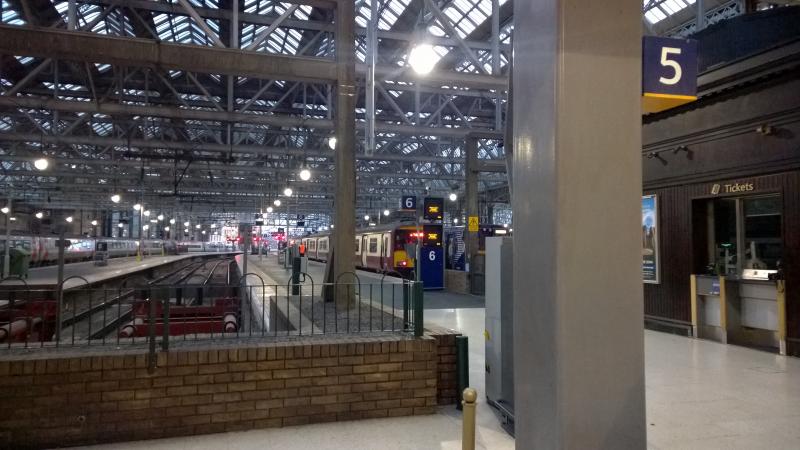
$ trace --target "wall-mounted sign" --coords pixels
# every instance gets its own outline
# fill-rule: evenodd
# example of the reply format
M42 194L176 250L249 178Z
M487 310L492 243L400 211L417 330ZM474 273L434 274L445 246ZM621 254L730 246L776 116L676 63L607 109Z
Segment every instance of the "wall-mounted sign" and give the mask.
M742 183L735 182L733 183L721 184L717 183L713 184L710 191L712 195L739 193L749 192L755 190L754 184L750 182Z
M697 41L685 39L680 39L651 36L644 36L642 43L642 108L644 113L658 112L697 100Z
M479 220L478 216L469 216L468 221L468 231L471 232L478 232L479 230Z
M406 211L416 211L417 207L416 196L403 196L401 199L400 209Z
M643 258L642 263L642 274L644 283L651 283L655 284L659 283L659 269L658 216L658 207L656 195L648 195L642 197L642 254Z
M425 220L438 221L443 220L444 198L439 198L428 197L424 199L424 209L423 216Z

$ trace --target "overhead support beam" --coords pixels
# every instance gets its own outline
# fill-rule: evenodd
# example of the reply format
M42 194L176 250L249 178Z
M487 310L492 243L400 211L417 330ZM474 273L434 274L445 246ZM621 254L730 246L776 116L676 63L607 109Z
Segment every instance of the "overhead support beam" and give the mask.
M198 14L190 3L186 0L177 0L180 4L187 12L198 26L202 29L205 34L217 47L224 48L226 47L217 34L212 30L210 28L203 18Z
M135 9L175 15L189 15L180 6L174 3L157 2L150 0L125 0L125 6ZM283 22L284 26L301 30L319 31L332 33L336 27L332 24L315 20L308 20L288 19ZM278 19L274 16L252 13L239 13L240 23L269 26ZM233 13L226 9L195 7L193 8L203 18L219 20L231 20ZM415 33L389 30L378 30L378 39L412 42L418 37ZM427 40L431 45L452 46L460 45L455 39L443 37L427 36ZM475 41L467 40L467 45L473 49L491 50L492 44L482 41ZM298 1L285 1L285 3L308 4L316 8L331 9L335 2L316 2L328 4L325 6L315 5L310 2L305 3ZM120 0L86 0L81 3L103 5L112 5ZM367 33L367 28L355 27L356 34L363 35ZM503 52L510 52L511 46L507 44L500 44Z
M163 42L148 39L115 37L90 33L60 30L0 25L0 54L41 57L129 66L139 66L165 70L183 70L191 72L280 80L301 81L329 84L334 82L336 77L336 63L322 58L290 56L247 51ZM397 67L385 65L375 67L375 77L383 80L413 82L435 87L452 86L475 89L504 90L507 85L507 77L494 75L474 74L452 71L435 71L425 76L419 76L409 67ZM367 76L366 64L356 64L356 73L363 78Z
M450 20L439 8L432 0L425 0L425 3L430 11L432 12L438 21L447 32L450 38L455 39L467 57L478 70L484 74L488 74L482 63L474 52L461 37Z
M41 97L14 97L0 96L0 107L39 109L83 113L90 113L117 116L124 115L131 116L162 117L183 120L213 121L235 123L245 123L289 128L300 127L323 130L333 130L333 120L308 118L284 115L267 115L263 114L208 110L149 105L148 106L118 103L59 100ZM462 138L468 134L475 133L474 129L417 126L377 122L376 133L393 133L413 135ZM486 138L502 138L502 132L487 130L480 133ZM365 125L362 121L355 125L362 130Z
M242 51L238 49L226 49L169 43L146 39L113 37L89 33L49 29L1 25L0 30L0 54L32 56L45 58L56 57L60 59L130 66L140 66L164 70L183 70L202 73L325 83L332 83L336 78L336 64L332 61L316 58L290 56Z
M163 140L157 139L133 139L97 136L77 135L58 135L0 132L0 142L21 142L42 143L50 145L79 145L109 147L127 147L143 149L158 149L181 150L195 152L215 152L226 155L230 153L237 154L283 156L334 159L335 151L327 149L317 150L298 148L251 145L236 145ZM409 155L386 153L378 153L369 155L358 153L355 158L366 161L391 161L415 163L426 163L459 164L464 162L463 158L454 158L438 156ZM504 163L500 161L494 162L483 160L482 166L484 172L499 172L498 166ZM163 158L168 159L175 155L164 155Z
M293 5L288 8L271 24L267 28L257 35L253 41L245 50L251 51L255 51L269 36L273 32L279 27L281 23L293 14L297 9L299 5Z

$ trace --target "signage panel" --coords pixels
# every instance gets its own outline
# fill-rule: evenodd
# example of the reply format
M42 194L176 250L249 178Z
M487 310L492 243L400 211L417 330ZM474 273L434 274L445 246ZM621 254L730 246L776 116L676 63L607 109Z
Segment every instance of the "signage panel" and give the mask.
M468 221L468 231L471 232L478 232L479 230L479 220L478 216L469 216Z
M652 36L644 36L642 43L642 104L644 113L657 112L697 100L697 41L685 39L681 39Z
M416 211L417 207L417 202L416 196L402 196L401 200L400 209L406 211Z
M436 221L441 221L443 218L444 202L443 198L428 197L424 199L424 206L423 217L425 220Z
M658 210L657 197L653 195L642 196L642 238L643 250L642 271L643 281L646 283L659 284L659 262L658 221Z

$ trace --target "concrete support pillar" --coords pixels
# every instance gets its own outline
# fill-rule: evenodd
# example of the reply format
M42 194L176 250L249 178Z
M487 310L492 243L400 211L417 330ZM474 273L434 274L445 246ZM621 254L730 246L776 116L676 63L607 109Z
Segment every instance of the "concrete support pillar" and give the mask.
M514 105L514 256L514 334L515 424L517 449L646 449L641 261L641 91L641 2L626 0L587 2L583 0L531 0L514 2L514 93L517 100Z
M355 74L354 23L354 2L338 2L335 16L336 38L335 44L337 67L337 83L336 87L335 124L337 142L335 152L335 176L336 180L335 203L335 214L333 234L334 263L333 278L346 283L354 282L352 276L341 275L355 270L354 258L355 212L356 193L355 166L355 99L356 91ZM336 300L340 307L349 307L353 305L354 290L343 287L336 292Z

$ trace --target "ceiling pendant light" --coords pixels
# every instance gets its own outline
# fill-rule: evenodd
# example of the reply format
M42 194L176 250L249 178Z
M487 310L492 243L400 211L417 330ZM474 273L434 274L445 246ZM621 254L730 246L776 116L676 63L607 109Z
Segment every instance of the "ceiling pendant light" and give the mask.
M426 75L431 72L438 61L439 57L432 46L428 44L418 44L409 52L408 62L412 69L419 75Z
M42 171L46 170L49 166L49 161L45 158L39 158L34 161L34 166L37 170Z

